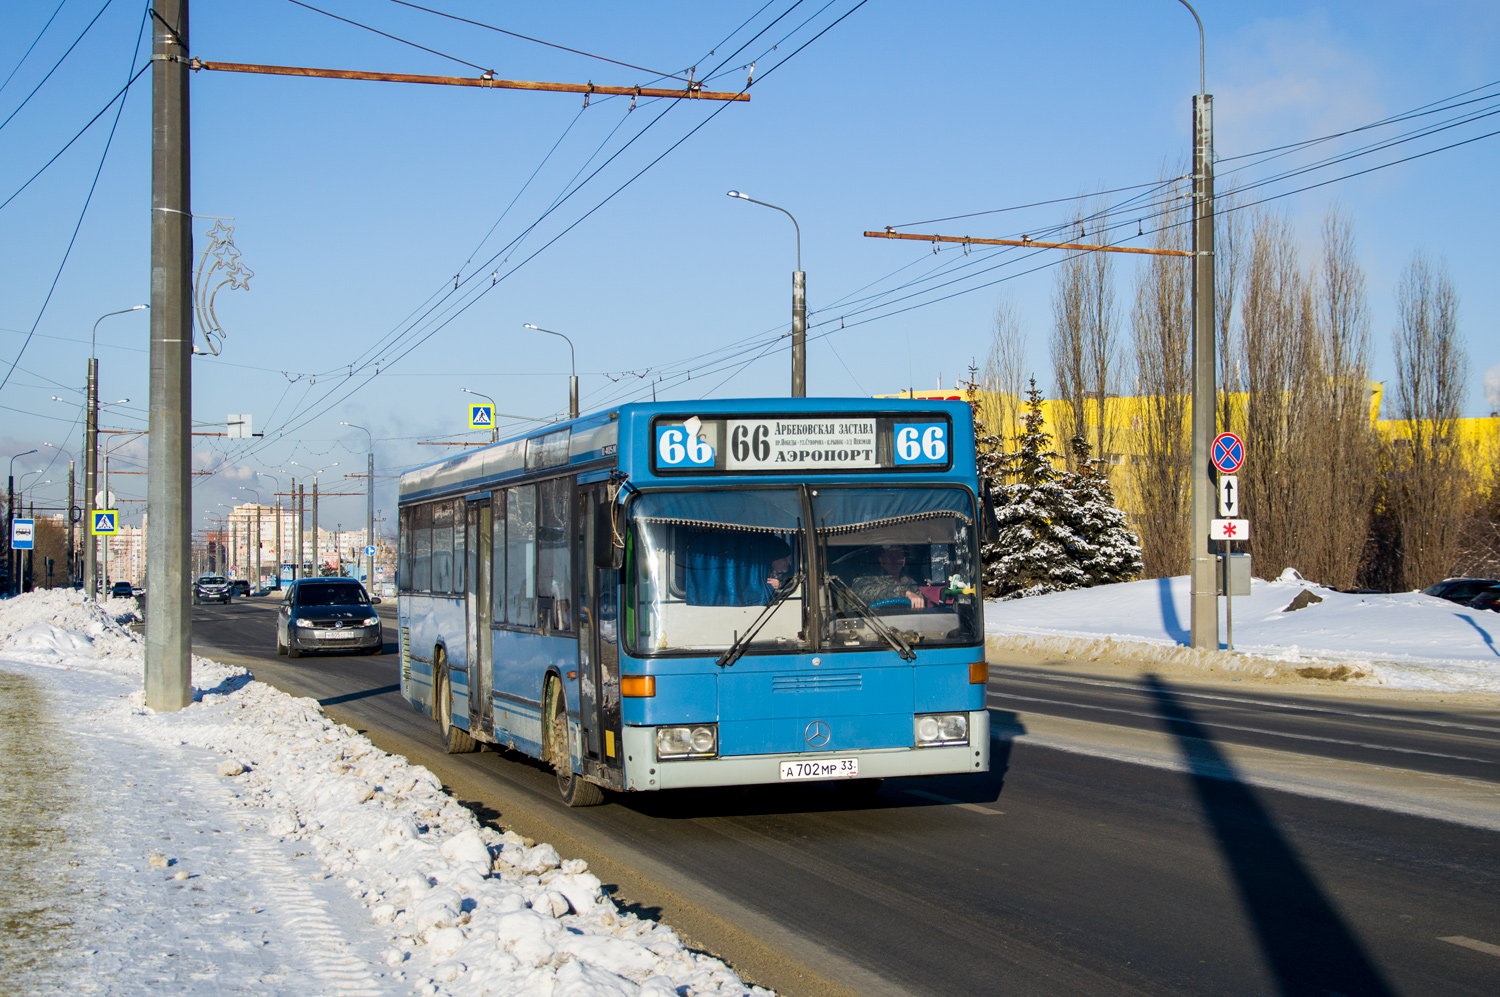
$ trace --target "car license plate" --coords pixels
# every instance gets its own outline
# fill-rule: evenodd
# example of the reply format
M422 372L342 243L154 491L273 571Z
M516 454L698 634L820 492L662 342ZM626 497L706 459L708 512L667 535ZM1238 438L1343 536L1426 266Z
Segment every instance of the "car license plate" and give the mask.
M784 781L844 778L853 778L858 776L858 758L835 758L827 759L784 761L780 762L780 779Z
M356 631L344 629L330 629L321 631L320 635L326 639L352 639L360 636Z

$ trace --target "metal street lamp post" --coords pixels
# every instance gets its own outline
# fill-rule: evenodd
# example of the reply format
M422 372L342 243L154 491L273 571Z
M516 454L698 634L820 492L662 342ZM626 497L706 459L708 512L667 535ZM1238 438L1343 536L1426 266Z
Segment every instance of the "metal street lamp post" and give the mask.
M18 594L17 561L12 543L16 505L15 500L14 461L19 457L39 452L35 449L16 454L10 458L7 489L7 519L6 538L8 580L12 595Z
M800 253L800 226L793 215L785 208L752 198L738 190L727 191L727 196L763 206L782 212L792 221L796 232L797 254L797 268L793 275L792 334L792 374L791 397L806 397L806 324L805 273L802 268Z
M97 489L98 461L99 384L97 350L97 327L105 318L150 308L146 303L101 315L93 325L91 333L91 348L87 374L87 399L85 455L85 470L84 535L88 538L85 544L84 567L85 588L91 598L95 595L98 569L97 551L92 532L92 516L95 506L95 494Z
M346 422L340 424L365 431L368 438L367 465L367 494L366 553L367 571L365 581L367 589L373 585L374 575L374 504L373 434L365 427Z
M571 371L569 385L569 418L577 418L579 414L579 403L578 380L576 372L576 355L571 339L562 333L540 327L534 324L526 323L523 327L528 329L553 335L564 339L570 347L570 365Z
M255 588L259 588L262 583L261 566L261 500L258 490L247 486L239 486L240 490L250 491L254 494L256 502L256 515L254 535L254 554L253 561L253 575L255 582Z
M265 472L255 472L259 476L271 477L275 484L275 543L276 559L275 588L280 589L281 571L281 565L285 560L285 553L282 546L282 512L280 500L281 485L278 477Z

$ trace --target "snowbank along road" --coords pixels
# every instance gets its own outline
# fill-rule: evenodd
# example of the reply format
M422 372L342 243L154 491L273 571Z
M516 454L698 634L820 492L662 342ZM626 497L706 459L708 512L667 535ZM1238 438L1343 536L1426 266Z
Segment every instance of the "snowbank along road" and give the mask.
M791 993L1492 994L1500 966L1500 836L1486 824L1500 786L1495 769L1500 728L1493 710L1455 714L1187 686L1175 681L1109 682L996 667L991 686L994 726L993 771L983 776L888 782L873 800L849 799L821 786L623 796L585 812L561 806L550 771L505 754L443 756L432 721L411 711L398 694L395 656L276 659L271 604L253 600L198 611L194 632L203 652L250 668L263 680L320 701L328 714L433 771L480 817L585 859L627 909L660 915L691 941L725 957L743 977ZM1424 779L1450 781L1446 798Z

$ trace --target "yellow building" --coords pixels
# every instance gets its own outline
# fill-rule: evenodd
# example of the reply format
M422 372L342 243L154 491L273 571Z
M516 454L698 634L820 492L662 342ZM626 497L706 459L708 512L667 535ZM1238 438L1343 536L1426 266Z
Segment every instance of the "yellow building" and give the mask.
M1132 515L1138 507L1132 475L1123 471L1147 452L1144 432L1154 399L1142 396L1128 397L1108 396L1103 406L1106 425L1104 452L1095 455L1108 461L1112 486L1122 509ZM1003 439L1007 450L1015 449L1026 405L1024 396L1018 399L992 392L952 389L905 391L876 397L967 401L976 406L988 432ZM1456 430L1468 468L1482 488L1492 486L1500 466L1500 416L1456 419ZM1086 400L1085 425L1060 432L1059 425L1072 420L1068 407L1059 399L1042 399L1043 430L1052 436L1052 450L1065 451L1068 437L1082 430L1091 444L1095 441L1100 417L1097 399ZM1383 440L1402 439L1411 436L1411 422L1379 419L1385 384L1368 381L1365 399L1372 426ZM1227 396L1232 410L1243 414L1248 397L1243 393ZM1180 404L1184 435L1188 432L1191 406L1185 397Z

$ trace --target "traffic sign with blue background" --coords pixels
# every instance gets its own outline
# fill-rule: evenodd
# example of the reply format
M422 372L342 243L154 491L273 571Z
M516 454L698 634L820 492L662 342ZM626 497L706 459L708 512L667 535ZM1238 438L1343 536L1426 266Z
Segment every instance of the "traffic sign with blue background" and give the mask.
M34 549L34 519L12 519L11 532L11 547L16 550L27 550Z
M92 535L114 535L118 533L117 512L113 510L96 510L93 514Z
M1212 461L1217 469L1223 474L1234 474L1242 467L1245 457L1244 443L1236 434L1229 432L1221 433L1214 439L1211 450Z
M494 406L489 404L475 403L470 405L470 427L474 429L491 429L494 425Z

